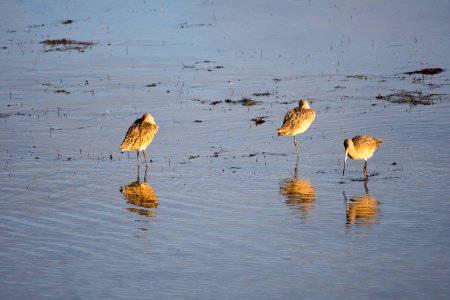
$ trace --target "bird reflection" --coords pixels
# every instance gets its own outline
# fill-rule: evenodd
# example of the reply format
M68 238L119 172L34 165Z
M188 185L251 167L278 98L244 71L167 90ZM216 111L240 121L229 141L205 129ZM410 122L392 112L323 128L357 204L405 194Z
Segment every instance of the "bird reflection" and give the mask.
M374 224L378 223L377 217L379 213L379 209L378 207L382 202L377 201L375 197L369 194L367 183L367 178L364 182L365 191L365 195L359 196L354 196L349 198L348 200L345 194L345 190L343 193L346 206L346 224L367 225Z
M138 171L137 180L120 189L120 191L127 202L128 203L142 208L127 208L128 211L136 213L143 216L151 217L155 217L156 213L147 209L156 209L159 205L159 198L149 184L147 184L147 165L145 171L144 182L140 182L139 173L139 166Z
M281 181L279 194L286 197L285 204L290 208L296 213L300 215L301 220L306 223L310 218L311 212L314 208L316 197L316 189L310 182L307 178L298 176L298 159L296 164L293 178L287 178Z

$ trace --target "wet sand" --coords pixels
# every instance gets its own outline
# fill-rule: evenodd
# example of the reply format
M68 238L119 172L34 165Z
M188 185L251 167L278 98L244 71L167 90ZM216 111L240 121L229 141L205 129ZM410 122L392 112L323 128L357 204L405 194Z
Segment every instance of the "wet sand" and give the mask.
M0 3L0 63L4 71L0 74L0 212L0 295L2 299L41 298L189 299L232 298L268 299L325 298L371 298L444 299L449 290L449 168L450 114L448 2L442 0L429 3L402 1L394 3L287 2L281 5L271 1L170 3L103 1L82 5L75 3L44 5L34 2ZM135 153L121 153L118 149L129 125L145 112L151 112L160 128L148 150L149 166L140 165L139 176ZM300 156L297 166L292 138L276 136L285 112L295 106L300 98L308 99L317 117L306 133L298 136ZM363 161L348 161L345 177L341 175L344 156L343 139L364 133L381 137L385 141L369 161L369 181L363 182ZM41 41L64 39L90 44L86 47L55 50ZM435 75L405 73L438 66L445 71ZM266 121L257 126L256 118Z

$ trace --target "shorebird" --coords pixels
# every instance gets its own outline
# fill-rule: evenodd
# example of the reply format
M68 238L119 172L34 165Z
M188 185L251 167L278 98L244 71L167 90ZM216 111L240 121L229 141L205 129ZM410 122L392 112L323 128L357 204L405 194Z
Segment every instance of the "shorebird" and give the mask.
M277 129L278 133L278 136L294 136L294 144L296 148L296 154L298 159L298 145L296 141L296 135L305 132L309 127L315 118L315 111L311 110L309 105L306 100L299 100L299 106L288 111L284 118L283 125Z
M354 160L365 160L364 169L364 174L365 178L368 178L367 161L373 154L383 141L380 138L363 135L364 136L356 136L351 139L344 139L345 155L343 173L344 176L345 172L346 162L348 156Z
M143 150L144 159L147 164L146 149L152 141L154 136L158 130L158 126L155 122L153 118L150 114L146 113L140 118L135 121L129 128L126 134L124 139L119 148L122 151L128 151L137 150L137 160L139 166L139 151Z

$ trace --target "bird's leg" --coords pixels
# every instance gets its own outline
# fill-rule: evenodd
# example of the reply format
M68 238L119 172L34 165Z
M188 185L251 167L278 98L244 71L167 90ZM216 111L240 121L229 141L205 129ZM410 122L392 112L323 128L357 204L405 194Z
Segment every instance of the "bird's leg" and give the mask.
M364 180L364 186L366 195L369 195L368 184L368 179L367 176Z
M367 160L365 160L364 169L364 174L365 178L368 178L368 173L367 164Z
M146 153L146 149L144 149L143 152L145 163L147 166L147 158Z
M139 184L140 180L140 167L138 163L137 170L137 181Z
M140 180L140 173L139 158L139 149L137 152L137 182L141 181Z
M295 144L297 159L299 157L298 150L298 145L296 140L296 136L294 134L294 146Z
M148 182L147 181L147 176L148 166L146 163L145 172L144 179L144 183Z

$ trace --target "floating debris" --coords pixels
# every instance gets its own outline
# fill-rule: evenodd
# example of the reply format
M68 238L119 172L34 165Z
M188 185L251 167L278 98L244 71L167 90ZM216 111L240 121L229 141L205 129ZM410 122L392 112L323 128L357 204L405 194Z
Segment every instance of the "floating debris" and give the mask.
M233 100L229 99L225 100L226 103L231 104L240 104L244 106L252 106L256 105L261 104L261 101L256 101L250 98L245 97L240 100Z
M62 90L56 90L55 93L71 94L70 93L70 92L66 90L60 89Z
M369 78L365 75L348 75L347 78L357 79L366 80Z
M51 46L51 48L50 49L46 49L45 52L56 51L66 51L75 50L80 52L84 52L85 49L92 46L96 44L95 42L87 41L78 41L65 38L62 39L48 40L41 41L40 43L46 46Z
M17 112L13 115L20 116L26 116L31 117L31 114L27 114L19 112Z
M38 28L43 27L46 25L44 24L32 24L34 25L29 25L28 28Z
M444 69L440 68L425 68L423 69L409 72L405 72L404 74L411 75L417 74L428 75L435 75L440 73L444 71Z
M264 116L262 117L258 117L251 120L252 121L254 121L256 126L258 126L266 122L265 120L267 117L268 116Z
M74 21L70 19L65 19L67 20L62 21L62 24L66 25L71 24L74 22Z
M150 88L151 87L155 87L158 85L155 83L149 83L151 84L148 84L145 86Z
M198 61L191 65L186 65L182 63L183 70L184 69L192 69L196 71L203 70L205 70L209 72L213 71L215 69L224 69L224 66L222 65L209 66L212 64L214 64L217 62L209 60L204 60L202 61Z
M272 94L268 92L261 92L259 93L254 93L253 96L258 97L265 96L269 96Z
M245 97L240 100L225 99L224 101L219 100L215 101L209 102L209 105L213 105L213 106L223 103L234 105L240 104L243 106L252 106L257 105L263 103L260 101L256 101L250 98ZM208 103L208 101L202 101L198 99L194 99L194 101L198 101L202 104Z
M404 104L417 105L433 105L435 100L439 100L442 94L425 94L421 91L398 91L398 92L390 94L383 96L379 94L376 99L388 101L394 103Z
M211 26L213 24L207 23L192 24L186 23L188 22L184 22L179 24L182 29L186 28L199 27Z

